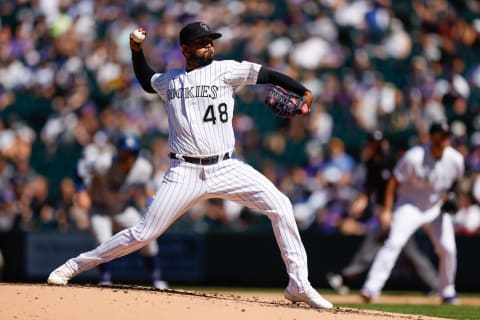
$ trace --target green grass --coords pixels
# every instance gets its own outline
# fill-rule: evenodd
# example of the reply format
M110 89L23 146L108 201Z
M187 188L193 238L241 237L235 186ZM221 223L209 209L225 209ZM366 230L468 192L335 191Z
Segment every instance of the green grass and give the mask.
M448 319L463 320L480 320L480 305L456 305L458 306L435 304L397 304L373 303L367 304L339 303L335 303L335 306L352 308L373 310L404 314L428 316ZM250 292L253 288L223 287L210 287L206 288L194 287L183 287L182 289L188 290L214 292L243 291ZM389 291L384 293L385 295L408 296L422 296L419 292L397 291ZM479 293L463 293L459 295L460 303L462 302L462 298L479 298ZM281 292L282 288L257 288L253 291L262 292ZM323 294L335 294L334 290L322 289L319 291ZM358 294L355 291L351 294ZM414 316L412 319L416 319Z
M389 312L420 315L437 317L449 319L470 320L480 320L480 306L469 306L433 305L422 305L400 304L375 304L336 304L336 306L345 307L383 311Z
M461 305L462 301L462 298L480 298L479 293L462 293L458 295L460 301L460 305L424 304L402 304L372 303L368 304L340 303L336 303L335 306L382 311L415 315L421 315L448 319L463 320L480 320L480 305ZM420 292L400 291L386 291L382 293L385 296L391 295L396 296L406 296L413 297L417 296L421 297L423 296ZM335 291L328 289L320 290L322 294L335 294ZM354 290L350 293L358 296L359 292Z

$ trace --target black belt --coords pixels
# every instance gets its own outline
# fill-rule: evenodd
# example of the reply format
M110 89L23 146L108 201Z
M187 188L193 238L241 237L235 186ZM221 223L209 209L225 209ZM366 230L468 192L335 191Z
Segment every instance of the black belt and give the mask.
M169 158L173 159L182 160L191 163L205 165L210 165L215 164L219 162L219 159L225 160L230 159L230 153L228 152L223 155L223 158L221 158L217 155L214 156L198 158L196 157L185 156L173 153L169 153Z

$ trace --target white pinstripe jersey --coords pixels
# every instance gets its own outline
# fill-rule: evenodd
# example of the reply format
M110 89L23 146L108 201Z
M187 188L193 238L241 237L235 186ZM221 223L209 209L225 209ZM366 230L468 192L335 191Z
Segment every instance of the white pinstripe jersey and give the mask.
M166 103L169 125L169 148L171 152L189 156L208 156L221 154L233 150L235 142L232 121L234 106L234 90L243 85L252 85L256 83L261 65L245 61L241 62L230 60L223 61L214 61L209 65L195 69L189 72L184 69L175 69L162 73L155 74L151 80L152 86Z
M464 173L464 161L463 157L460 153L450 146L445 149L440 159L434 159L430 150L430 145L423 145L414 147L407 151L404 156L400 159L393 171L395 176L400 183L397 193L397 205L408 203L412 204L423 210L427 209L438 203L443 193L447 191L455 181L460 180Z

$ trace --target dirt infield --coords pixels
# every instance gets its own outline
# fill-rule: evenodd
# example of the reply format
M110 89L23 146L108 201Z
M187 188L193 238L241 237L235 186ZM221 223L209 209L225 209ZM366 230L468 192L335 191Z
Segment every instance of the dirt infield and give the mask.
M237 293L229 292L217 292L177 290L155 290L143 287L121 286L107 287L69 285L65 287L49 286L41 284L5 284L0 284L0 319L45 319L49 320L66 319L72 320L97 319L114 319L118 320L129 319L180 319L184 320L195 319L221 320L284 319L300 319L304 320L315 319L332 320L330 319L375 320L394 320L399 319L419 320L440 319L416 315L403 315L365 310L336 307L332 310L315 310L300 304L292 304L283 299L281 292L262 293L241 291ZM337 304L347 297L333 296L327 297Z

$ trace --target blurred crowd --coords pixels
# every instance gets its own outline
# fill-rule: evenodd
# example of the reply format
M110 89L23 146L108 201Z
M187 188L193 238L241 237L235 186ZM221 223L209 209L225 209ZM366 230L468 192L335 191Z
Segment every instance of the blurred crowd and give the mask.
M234 125L237 137L236 154L265 174L292 200L300 229L319 232L363 235L376 223L371 210L371 199L365 196L370 135L380 131L388 148L382 150L397 158L413 144L426 142L426 131L431 121L446 120L451 124L453 145L465 155L467 171L458 203L460 208L455 218L458 234L476 235L480 229L480 184L477 180L480 163L480 3L476 1L419 0L405 1L381 0L130 0L11 0L0 3L0 231L48 229L67 231L89 229L88 216L76 206L72 168L77 160L115 154L115 142L122 133L132 131L142 135L145 150L155 167L154 182L159 182L168 165L167 144L168 123L163 103L158 96L144 93L135 78L130 60L129 33L139 26L146 30L145 54L154 69L161 71L183 65L183 58L179 49L178 32L186 22L204 21L224 36L215 42L219 59L250 60L297 78L314 93L315 100L311 116L287 121L275 117L262 103L266 88L260 86L243 88L237 92ZM265 218L232 203L212 199L194 208L172 227L204 232L217 228L244 231L270 227Z

